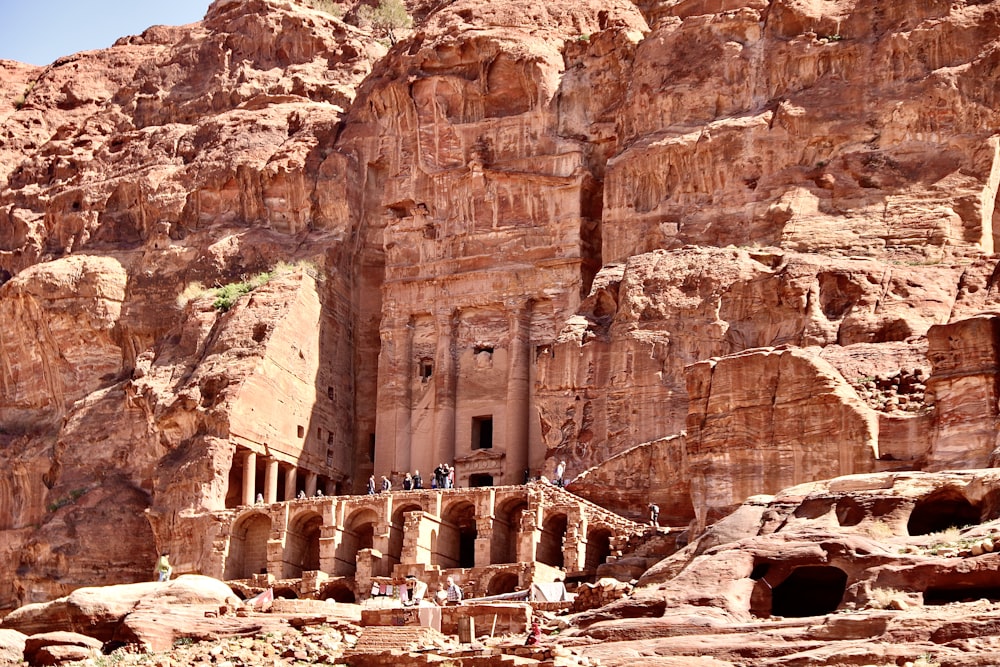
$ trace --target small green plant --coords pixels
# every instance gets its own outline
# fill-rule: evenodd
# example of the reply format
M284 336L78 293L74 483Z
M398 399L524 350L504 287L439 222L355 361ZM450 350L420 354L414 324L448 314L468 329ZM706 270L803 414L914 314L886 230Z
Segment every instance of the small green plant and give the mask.
M866 531L868 535L874 539L887 539L893 537L895 534L891 526L882 521L874 521L866 526Z
M207 288L200 282L189 282L176 298L176 304L179 309L185 307L191 300L203 297L213 297L213 307L223 312L228 311L240 297L267 283L276 276L302 271L316 280L322 280L322 275L315 262L308 260L300 260L293 263L281 261L270 271L259 273L249 278L244 277L242 281L217 286L213 288Z
M940 663L930 654L923 654L916 659L913 663L913 667L940 667Z
M190 637L179 637L174 640L173 645L175 647L180 647L192 645L194 643L194 639Z
M943 546L957 542L961 535L960 527L952 526L944 530L929 534L929 538L938 546Z
M401 0L381 0L376 7L362 6L358 12L359 19L371 26L375 34L388 38L391 45L395 45L397 41L397 31L410 28L412 24L412 17L408 14L405 6Z
M312 8L326 13L339 19L343 17L345 13L344 6L332 0L304 0L304 4Z
M13 105L16 110L21 110L27 102L27 98L33 90L37 82L38 81L31 81L26 87L22 94L17 97L13 100Z
M68 495L63 497L48 505L47 509L50 513L55 512L65 506L75 502L86 493L86 489L73 489Z
M590 36L590 35L586 33L581 35L577 38L577 41L585 42L589 42Z
M235 283L230 283L216 288L210 291L215 298L213 303L213 307L222 312L228 311L240 297L267 283L274 275L270 272L262 272L246 280Z

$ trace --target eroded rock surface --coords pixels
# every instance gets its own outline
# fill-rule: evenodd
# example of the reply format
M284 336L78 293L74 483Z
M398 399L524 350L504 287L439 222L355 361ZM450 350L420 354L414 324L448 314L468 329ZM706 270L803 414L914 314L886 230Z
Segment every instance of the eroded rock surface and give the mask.
M81 586L146 580L157 553L169 549L180 572L200 572L219 535L210 511L307 494L360 492L372 472L389 477L454 461L460 485L520 483L566 461L572 489L638 519L656 501L664 522L698 535L724 516L731 532L751 521L746 497L845 473L989 466L996 460L996 199L1000 175L996 85L1000 2L891 3L768 1L411 3L415 26L386 48L346 5L344 20L295 2L217 0L202 22L182 27L157 26L106 49L69 56L43 68L0 62L0 582L0 610L59 597ZM747 621L757 581L714 592L704 574L679 580L712 603L711 624ZM272 277L230 304L204 288L245 287L261 271ZM667 599L635 595L637 615L655 615ZM869 548L854 535L830 538L844 554ZM722 553L729 568L746 569L746 556ZM793 551L818 549L805 539Z

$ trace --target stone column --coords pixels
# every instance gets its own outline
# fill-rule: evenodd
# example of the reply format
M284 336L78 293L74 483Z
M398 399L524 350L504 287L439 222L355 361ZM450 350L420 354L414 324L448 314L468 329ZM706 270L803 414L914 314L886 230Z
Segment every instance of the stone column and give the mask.
M449 314L441 312L437 313L437 342L434 375L436 402L434 416L434 449L435 455L431 469L439 463L444 462L450 463L454 461L455 450L456 388L457 378L455 336L460 311L456 309Z
M481 516L476 518L477 535L475 541L475 567L484 567L491 564L492 557L493 522L494 516Z
M386 473L411 471L413 466L411 453L412 445L412 430L413 384L419 372L413 353L415 329L415 321L411 315L407 320L405 327L405 339L402 351L402 358L399 364L399 385L402 396L400 401L396 408L395 439L395 448L392 464Z
M316 472L307 471L306 476L305 491L307 496L311 497L315 496L317 485L318 476Z
M285 472L285 500L290 500L294 499L296 495L297 473L297 468L292 464Z
M248 451L244 457L243 480L243 488L242 505L253 505L255 501L256 491L255 485L256 481L256 453L252 451Z
M535 562L537 553L537 546L539 542L541 532L538 528L537 512L537 508L529 508L522 513L521 520L521 524L516 534L517 543L516 550L516 558L517 562Z
M264 488L265 502L269 504L278 501L277 495L278 485L279 463L274 457L268 457L265 462L265 481Z
M529 300L524 306L510 304L509 331L510 331L506 396L506 432L504 446L506 454L506 461L501 484L520 484L523 480L523 472L528 466L530 395L530 326L533 302Z
M320 562L320 570L328 574L337 575L336 556L336 550L339 545L342 533L334 526L325 525L320 528L319 550Z

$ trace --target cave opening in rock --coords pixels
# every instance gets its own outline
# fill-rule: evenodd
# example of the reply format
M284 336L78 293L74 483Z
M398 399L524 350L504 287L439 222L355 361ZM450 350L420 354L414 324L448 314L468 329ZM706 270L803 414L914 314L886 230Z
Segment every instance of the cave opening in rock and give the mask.
M842 601L847 581L847 574L839 568L831 566L804 566L796 568L780 585L774 587L772 594L772 615L787 617L804 617L822 615L834 612Z
M952 488L945 488L930 494L916 503L911 512L907 524L908 534L912 536L926 535L946 530L953 527L962 527L980 523L980 510L967 499L959 490Z
M1000 602L1000 587L994 586L966 585L962 586L950 586L930 587L924 593L924 604L929 605L941 605L959 602L969 602L986 599L992 602Z
M865 508L853 498L849 496L845 496L837 501L836 506L836 515L840 526L855 526L859 524L864 520L866 513Z

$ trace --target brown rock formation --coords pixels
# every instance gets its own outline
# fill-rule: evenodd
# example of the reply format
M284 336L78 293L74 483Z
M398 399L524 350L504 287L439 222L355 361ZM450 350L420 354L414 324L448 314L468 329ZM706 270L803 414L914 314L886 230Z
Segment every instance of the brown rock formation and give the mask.
M388 51L363 29L306 6L269 0L217 0L203 22L178 28L154 27L109 49L68 56L43 69L0 62L0 489L0 608L56 597L82 585L143 580L157 551L169 548L180 572L203 571L221 530L209 512L304 494L358 492L371 472L392 476L454 462L460 485L519 483L566 459L570 478L601 463L572 488L635 516L650 500L660 503L664 521L703 529L753 494L848 472L991 465L996 434L994 315L997 300L994 215L998 183L997 2L685 2L415 3L415 29ZM235 288L284 261L294 264L230 306L190 285ZM751 593L712 598L731 615Z

